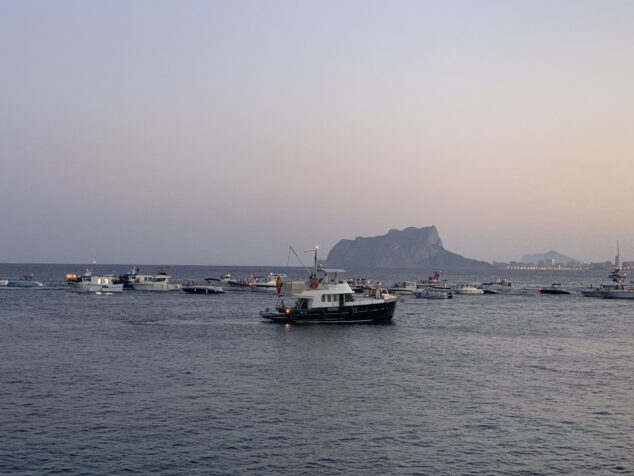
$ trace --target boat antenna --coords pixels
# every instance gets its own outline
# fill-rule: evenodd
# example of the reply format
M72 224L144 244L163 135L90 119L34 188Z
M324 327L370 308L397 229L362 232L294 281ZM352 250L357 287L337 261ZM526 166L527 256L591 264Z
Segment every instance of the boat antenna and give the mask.
M304 263L301 259L300 257L293 248L292 246L289 246L289 258L290 256L290 252L291 252L295 255L302 265L306 270L309 275L311 275L311 273L309 269Z

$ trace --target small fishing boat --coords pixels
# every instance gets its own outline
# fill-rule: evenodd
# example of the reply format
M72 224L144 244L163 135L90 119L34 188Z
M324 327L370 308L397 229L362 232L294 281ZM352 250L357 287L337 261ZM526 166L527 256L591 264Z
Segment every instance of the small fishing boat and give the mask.
M540 287L538 290L540 294L559 295L565 295L570 294L570 292L559 287L562 285L559 283L552 283L550 287Z
M77 292L89 292L102 293L123 292L123 283L118 277L113 274L97 276L92 274L92 271L86 270L83 275L67 274L66 277L67 284L72 291Z

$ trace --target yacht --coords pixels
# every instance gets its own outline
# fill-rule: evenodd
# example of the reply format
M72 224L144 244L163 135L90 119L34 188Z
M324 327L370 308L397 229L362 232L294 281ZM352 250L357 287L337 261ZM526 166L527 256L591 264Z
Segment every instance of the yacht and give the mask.
M116 276L112 274L106 275L96 276L90 270L86 270L83 275L69 274L66 275L66 281L71 290L75 292L85 292L106 293L119 292L123 291L123 282Z
M385 323L390 322L393 316L398 298L393 295L383 293L378 282L373 296L360 296L355 293L347 282L339 279L339 275L345 271L333 269L323 269L317 262L317 250L315 250L315 266L306 281L278 281L278 300L275 308L259 312L262 317L270 321L289 324L333 324L356 323Z
M169 291L181 289L181 285L172 283L170 281L170 276L161 270L157 275L136 275L135 279L131 282L135 291Z

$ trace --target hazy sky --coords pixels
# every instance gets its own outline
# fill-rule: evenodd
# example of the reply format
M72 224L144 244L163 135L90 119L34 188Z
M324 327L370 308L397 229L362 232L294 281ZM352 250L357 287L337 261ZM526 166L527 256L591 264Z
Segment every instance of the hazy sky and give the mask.
M324 256L339 239L384 234L391 228L436 225L446 248L471 258L505 261L552 249L582 260L611 260L619 238L623 259L634 261L634 2L622 1L285 1L0 1L0 262L64 262L285 265L289 243L303 250L319 243Z

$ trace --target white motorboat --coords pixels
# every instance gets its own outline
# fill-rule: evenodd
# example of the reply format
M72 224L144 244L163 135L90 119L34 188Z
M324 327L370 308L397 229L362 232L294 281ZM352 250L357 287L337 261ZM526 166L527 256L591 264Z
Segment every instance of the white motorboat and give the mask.
M429 287L425 288L420 288L415 291L414 294L417 298L436 299L450 299L453 297L453 293L451 289L445 289L433 287Z
M244 278L240 279L237 278L231 274L224 274L218 281L223 285L232 289L237 290L249 290L253 284L253 280L245 279ZM216 280L215 278L206 278L212 280Z
M71 274L66 274L66 281L72 292L89 292L102 293L123 292L123 283L118 277L113 274L97 276L92 274L92 271L88 270L83 274L81 275Z
M392 287L388 288L388 292L392 294L407 294L412 295L417 289L417 281L405 281L398 283L394 284Z
M34 274L32 274L21 276L23 277L19 279L6 279L0 280L0 286L12 287L19 288L33 288L42 287L45 285L40 282L33 279L34 278Z
M511 282L510 282L504 278L501 278L493 282L483 283L482 286L485 294L503 294L512 292L513 288Z
M193 282L188 282L187 285L183 286L182 289L184 292L192 294L220 294L225 292L222 287L212 284L213 279L210 278L206 279L204 284Z
M156 275L143 275L137 274L132 282L132 285L135 291L164 291L181 290L181 284L175 284L170 282L170 276L161 271Z
M454 294L467 295L480 295L485 294L481 284L469 283L459 283L453 290Z
M280 282L279 280L283 280L287 278L287 275L283 274L269 273L269 275L262 277L256 277L253 281L251 285L251 290L256 291L261 291L276 292L278 286Z
M282 282L278 289L279 296L276 306L272 309L268 309L259 313L262 317L274 322L290 324L325 324L364 323L383 323L390 322L395 310L398 298L392 295L383 293L378 284L374 296L360 296L355 294L348 283L339 279L339 275L345 271L323 269L317 262L317 250L315 250L315 268L306 281L295 282L295 281ZM290 303L285 303L284 299L290 299Z

